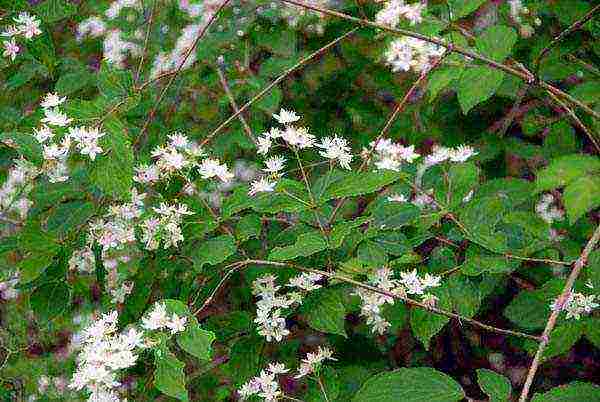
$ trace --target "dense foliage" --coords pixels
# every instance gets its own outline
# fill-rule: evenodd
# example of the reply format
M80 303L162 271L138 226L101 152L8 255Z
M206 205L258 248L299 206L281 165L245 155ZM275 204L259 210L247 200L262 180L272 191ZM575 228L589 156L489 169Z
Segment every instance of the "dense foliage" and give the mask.
M234 401L238 400L355 402L390 401L600 401L600 313L598 297L600 275L600 6L584 0L113 0L0 0L0 399L8 401Z

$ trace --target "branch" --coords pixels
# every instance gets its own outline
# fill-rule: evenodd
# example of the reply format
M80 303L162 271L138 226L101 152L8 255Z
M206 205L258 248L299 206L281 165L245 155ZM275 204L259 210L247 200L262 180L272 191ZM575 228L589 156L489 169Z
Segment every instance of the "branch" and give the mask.
M362 26L368 26L379 29L399 35L408 36L441 46L468 57L474 59L478 60L486 64L490 67L498 69L514 76L526 82L534 84L576 105L597 119L600 119L600 114L572 96L544 81L538 79L531 74L516 69L512 67L495 61L487 57L469 50L465 48L448 43L443 40L404 29L394 28L368 20L355 17L333 10L324 8L294 0L280 0L280 1L315 11L324 14L344 19L358 24Z
M356 27L345 34L341 36L300 60L294 65L286 70L272 82L264 88L249 101L242 106L239 110L222 123L205 138L199 145L204 146L208 143L219 133L241 114L245 111L254 103L259 100L269 92L274 87L296 70L317 56L324 52L355 32L360 28Z
M150 112L148 118L145 123L134 143L134 147L142 145L145 140L148 127L155 115L162 100L190 56L196 48L198 43L204 36L210 27L216 20L221 11L232 1L230 0L224 0L197 36L192 44L185 54L183 59L178 66L165 87L163 89L156 101L154 106Z
M526 380L518 402L526 402L529 392L531 386L537 370L541 361L543 353L550 340L550 336L556 324L558 318L562 310L562 307L571 293L573 286L583 267L586 266L589 255L596 246L600 240L600 225L599 225L586 245L580 256L575 262L572 270L567 280L564 288L556 303L557 308L553 309L542 335L540 343L527 375Z

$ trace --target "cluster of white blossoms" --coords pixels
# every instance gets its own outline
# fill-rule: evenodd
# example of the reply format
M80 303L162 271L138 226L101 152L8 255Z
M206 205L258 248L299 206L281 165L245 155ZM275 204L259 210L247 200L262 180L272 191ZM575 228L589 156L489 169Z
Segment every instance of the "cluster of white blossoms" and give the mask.
M137 352L146 346L143 333L133 328L119 334L117 326L118 319L117 312L113 312L104 315L85 329L82 333L82 349L78 356L77 368L69 385L70 389L81 390L86 389L90 394L88 402L116 402L120 401L116 388L120 385L117 376L119 371L135 365L138 357Z
M558 203L558 199L551 193L544 193L539 202L536 204L535 209L536 213L547 223L551 224L555 221L559 221L563 220L564 216L564 210L559 207Z
M64 103L66 98L54 93L48 93L41 103L45 115L41 120L42 124L39 129L34 129L33 135L42 147L44 161L44 171L51 183L62 182L68 180L68 168L66 163L72 144L78 149L80 154L88 157L93 161L103 150L98 144L98 140L106 135L96 127L69 127L73 120L60 110L60 105Z
M421 23L423 19L422 14L426 8L426 4L419 2L411 4L405 4L404 0L391 0L386 2L384 8L379 11L376 15L376 22L380 24L395 28L397 27L403 17L408 20L412 26Z
M254 377L240 387L238 394L243 401L252 396L255 395L267 402L273 402L278 400L284 396L280 388L276 376L290 372L283 363L270 363L267 368L262 370L258 376ZM309 352L302 361L294 378L298 379L317 372L322 365L324 361L329 360L335 361L332 350L326 347L319 346L317 352Z
M316 137L309 133L309 128L293 125L302 118L294 112L282 108L279 113L272 116L283 128L273 127L267 132L262 133L257 139L259 155L267 155L278 139L282 140L284 144L295 152L305 149L314 148L320 149L319 155L329 160L332 166L336 163L345 169L350 170L350 163L353 157L347 140L336 135L332 137L324 137L321 141L317 141ZM250 185L249 195L254 195L261 192L273 192L285 166L285 158L281 156L274 156L265 161L266 168L262 169L265 175L253 181Z
M185 325L187 321L187 317L178 315L174 313L169 316L165 303L156 303L153 309L146 317L142 318L142 327L148 330L157 330L168 329L172 335L185 331Z
M374 166L379 170L386 170L399 171L404 164L413 162L421 156L414 151L414 145L406 147L391 141L390 139L383 138L378 141L371 142L370 147L373 153ZM363 151L363 158L368 158L371 151L365 148Z
M267 368L262 370L258 376L252 378L238 389L238 394L243 401L252 396L256 395L267 402L273 402L278 400L283 394L280 388L277 380L277 376L289 372L283 363L270 363Z
M144 244L147 250L153 250L157 249L162 241L164 250L172 246L177 247L179 243L184 240L180 225L184 216L195 214L191 211L189 211L186 204L170 205L162 202L159 207L153 207L152 209L157 215L146 218L141 224L142 234L141 240Z
M225 164L220 163L217 159L211 158L199 159L206 155L196 142L189 139L186 135L179 133L170 134L168 144L161 146L157 146L152 152L152 157L156 160L151 164L141 165L135 168L136 173L133 180L142 184L152 184L162 180L168 179L175 175L182 176L196 168L199 175L204 179L218 178L223 182L227 182L232 179L234 175Z
M322 286L316 283L322 279L321 275L314 273L303 273L289 280L287 287L300 289L300 292L294 291L283 294L276 294L282 288L276 284L276 277L272 275L267 275L256 279L253 283L253 293L258 299L257 304L257 316L254 321L258 326L258 333L266 338L268 342L274 340L279 342L290 333L286 326L285 319L282 315L284 309L302 303L303 293L320 288Z
M10 169L6 180L0 188L0 216L7 214L16 214L20 220L24 220L27 216L29 209L33 202L27 198L33 187L33 179L38 175L38 170L33 164L22 158L16 160L15 164Z
M585 295L581 293L575 293L571 292L562 306L558 303L558 299L551 303L550 308L554 311L566 311L566 319L574 318L578 320L581 318L581 315L589 315L592 311L600 306L600 304L595 301L597 295Z
M0 281L0 300L13 300L17 298L19 294L19 290L16 288L19 283L19 276L16 272L11 278L4 281Z
M40 20L26 12L21 12L17 17L13 18L14 24L7 27L0 35L1 36L8 39L3 40L3 45L4 49L3 53L3 57L7 57L14 61L19 53L20 49L17 39L20 37L30 40L36 36L40 35L42 32L40 28Z
M387 295L362 288L356 288L355 292L361 299L361 314L366 320L367 324L371 326L372 332L382 334L386 332L391 325L382 315L382 307L386 304L394 304L394 298L391 294L404 298L408 295L417 295L421 297L423 303L433 307L438 300L434 295L424 292L429 288L440 286L441 278L427 273L422 277L418 275L416 270L400 273L401 279L393 279L394 273L388 267L384 267L377 270L369 280L369 284L378 288L390 294L391 295Z
M325 21L326 15L309 9L309 8L299 6L291 4L272 2L270 7L273 9L279 7L280 9L280 15L287 23L291 27L295 29L303 28L304 30L322 35L325 29ZM336 5L336 2L331 0L304 0L303 3L308 5L326 9L330 9ZM310 20L310 23L301 25L301 21Z
M392 41L384 54L386 64L390 65L393 72L412 70L419 73L427 71L433 66L434 61L442 56L446 50L445 48L436 44L411 37L400 37Z

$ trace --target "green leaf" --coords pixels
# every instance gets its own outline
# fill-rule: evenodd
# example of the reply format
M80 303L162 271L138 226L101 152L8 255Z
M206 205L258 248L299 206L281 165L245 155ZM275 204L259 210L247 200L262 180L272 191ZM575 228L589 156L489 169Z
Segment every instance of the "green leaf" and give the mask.
M572 182L564 189L563 200L570 223L573 224L586 213L600 206L600 176L584 176Z
M490 398L490 402L505 402L509 400L511 392L511 383L507 378L493 371L486 369L477 369L477 375L479 384L483 390Z
M451 83L459 79L462 73L462 69L458 67L440 67L432 72L427 85L428 85L429 99L431 103L436 99L440 92L449 87Z
M164 394L182 401L188 401L188 394L185 385L184 363L180 361L171 353L165 348L159 348L154 352L155 360L154 383L155 387Z
M263 213L294 212L304 211L308 208L307 204L298 200L308 200L309 198L303 183L288 179L279 180L274 192L261 193L252 198L252 202L251 206L255 211Z
M387 171L379 171L377 172L344 172L331 180L320 199L321 202L325 202L331 199L345 197L362 195L374 192L389 184L393 183L401 177L402 173Z
M561 323L555 327L551 334L549 342L542 355L542 361L567 353L583 335L585 332L587 323L583 320L569 320L571 321ZM535 354L540 343L528 340L525 347L531 355Z
M448 282L449 293L453 304L453 310L460 314L469 318L473 317L478 311L481 305L481 296L478 288L476 284L468 278L462 275L455 275L457 274L451 276Z
M332 249L340 248L344 240L354 229L360 226L369 221L369 217L360 217L352 221L341 222L334 225L330 233L329 246Z
M600 402L600 387L594 384L581 382L572 382L572 383L553 388L549 392L535 394L531 402Z
M293 245L282 247L276 247L272 249L269 255L269 259L279 261L291 260L300 257L307 257L318 252L325 250L327 247L327 242L321 233L317 231L300 234Z
M302 311L305 311L307 321L310 327L320 332L335 334L347 337L345 329L345 323L346 309L344 301L345 291L343 288L321 288L310 293L302 305Z
M480 53L496 61L501 62L512 53L512 49L518 38L516 31L512 28L501 25L492 25L485 30L475 41L476 46Z
M60 204L58 206L49 217L47 221L47 229L52 232L56 232L63 235L76 228L86 223L90 217L94 214L94 206L92 203L85 201L74 201Z
M93 75L86 71L79 71L77 72L73 72L67 73L61 76L58 80L55 85L55 91L62 95L68 95L72 94L85 87L92 85L94 82Z
M470 14L479 8L487 0L448 0L448 4L450 8L452 15L452 20L456 20L464 17Z
M12 132L0 133L0 142L11 142L15 144L16 151L27 160L39 166L43 163L42 148L33 135L28 133Z
M406 236L402 232L398 231L387 231L375 237L371 240L376 243L384 249L387 253L391 255L398 256L404 255L412 251L412 247L410 245Z
M388 259L386 249L381 245L375 242L370 240L366 240L361 243L358 248L357 252L357 256L358 260L366 266L372 268L380 267L386 264Z
M559 279L554 279L544 284L541 288L534 290L525 290L520 292L505 309L504 314L508 319L522 328L530 330L536 330L544 328L551 311L549 306L556 297L558 297L564 286L564 281Z
M210 360L212 353L212 344L216 338L213 332L202 329L194 319L186 325L186 330L177 335L177 343L182 349L194 356L202 360Z
M566 186L580 177L600 171L600 159L594 156L579 154L573 154L554 159L547 167L537 173L536 182L536 192L540 192Z
M377 206L373 212L374 220L374 226L381 229L398 229L413 222L420 214L420 209L416 206L410 203L387 202Z
M235 235L238 241L242 242L254 237L258 237L262 229L262 221L260 216L256 214L250 214L242 217L235 226L234 229Z
M93 183L97 185L106 195L121 199L125 199L130 196L130 192L133 182L133 166L134 160L133 151L127 133L125 126L115 117L109 117L104 122L103 127L106 134L101 140L101 146L105 155L99 156L93 166L90 176Z
M67 284L58 282L50 282L37 287L30 296L30 305L36 315L43 320L49 320L63 313L69 306L71 293L70 288Z
M565 120L560 120L551 126L549 133L544 139L544 144L543 146L546 152L549 157L557 157L575 152L576 152L577 148L575 129Z
M466 275L475 276L487 272L494 274L510 273L520 266L517 260L504 257L497 254L493 254L482 248L475 245L470 245L465 254L465 261L461 267L461 272Z
M192 257L194 261L194 269L197 271L201 271L204 265L215 265L224 261L236 252L237 248L234 237L228 235L224 235L202 242Z
M483 66L479 66L466 69L459 80L457 87L458 100L464 114L466 114L475 106L489 99L496 91L500 86L504 77L504 73L498 70Z
M381 373L368 379L354 396L351 402L395 402L399 401L408 402L457 402L466 396L457 382L447 375L434 369L426 367L419 368L403 368L390 372Z
M42 253L33 253L18 263L19 273L19 283L23 284L31 282L38 278L54 260L54 254Z
M411 309L410 322L411 328L414 336L422 342L427 350L428 348L429 350L431 338L439 333L445 325L449 322L449 318L445 316L434 314L424 309L415 307ZM449 294L446 289L436 288L431 292L438 298L437 307L446 310L451 310L452 306Z
M52 24L70 16L75 14L77 11L77 6L65 0L47 0L42 3L38 5L34 8L35 11L45 23Z

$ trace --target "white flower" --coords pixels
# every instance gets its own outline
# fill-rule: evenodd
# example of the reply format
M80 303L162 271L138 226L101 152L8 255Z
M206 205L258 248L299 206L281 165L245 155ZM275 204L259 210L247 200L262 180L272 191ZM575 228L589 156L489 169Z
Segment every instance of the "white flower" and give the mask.
M415 25L422 22L422 13L426 7L426 5L421 3L414 3L409 5L405 5L400 8L400 12L405 18L409 20L411 25Z
M153 183L159 180L160 173L158 167L154 165L142 165L134 168L136 173L133 179L135 181L144 184L149 183Z
M34 135L36 139L39 143L43 143L47 140L53 137L53 133L51 128L45 125L41 125L40 129L33 129L34 131Z
M273 192L277 183L275 182L269 181L269 179L265 177L255 180L250 183L250 189L248 193L251 197L261 192Z
M309 148L315 145L316 139L313 135L309 133L307 128L303 127L298 128L291 126L287 126L285 130L281 133L281 138L291 146L294 146L300 149Z
M179 332L181 332L185 330L185 326L187 319L188 318L184 316L180 318L177 314L173 314L170 320L166 323L166 327L170 329L171 334L175 334Z
M26 12L22 12L14 20L19 26L19 31L26 37L24 38L30 39L42 33L39 27L40 27L41 21L36 18L37 17L32 16Z
M404 203L408 201L406 197L402 194L394 194L389 196L388 195L387 200L390 202L395 202Z
M333 353L330 348L324 347L319 347L316 353L307 353L306 357L302 361L297 374L294 378L298 379L315 372L322 364L326 360L337 360L332 357Z
M73 120L56 108L48 108L44 110L45 117L40 121L51 125L63 127L68 126L71 122Z
M170 141L170 145L174 147L183 149L187 148L190 144L188 137L180 133L175 133L168 136Z
M216 176L217 177L224 182L228 182L235 176L230 172L225 164L221 164L217 159L206 158L208 159L203 160L198 169L201 177L205 179L209 179Z
M281 108L279 114L273 114L273 118L274 118L281 124L287 124L295 122L299 120L301 118L293 111L289 111L285 109Z
M278 374L283 374L289 372L289 368L288 370L283 363L271 363L267 366L266 370L273 374L277 375Z
M440 286L441 278L442 277L432 275L428 273L426 273L421 281L422 286L426 288L431 287L436 287Z
M143 328L150 330L155 330L160 329L166 327L169 322L169 319L167 315L166 307L164 303L156 303L153 310L150 312L149 316L142 318L142 324Z
M263 172L274 174L279 174L280 171L284 169L286 160L283 156L273 156L265 161L265 164L266 168L262 168Z
M11 60L14 61L20 49L16 42L14 38L11 39L6 41L2 41L5 49L3 53L4 58L5 57L10 57Z
M67 97L59 97L59 95L55 93L48 93L44 98L40 104L44 109L49 108L53 108L65 102L66 98Z
M314 273L308 273L304 272L299 275L290 279L287 286L292 287L296 287L303 290L308 291L315 290L321 288L321 285L315 284L322 279L322 275Z
M332 137L334 138L328 137L323 138L321 142L315 145L319 148L322 148L324 151L319 152L320 155L328 159L333 160L337 160L341 167L350 170L350 163L352 159L351 149L349 147L346 139L336 136Z
M536 204L535 209L536 213L545 221L550 224L555 221L559 221L563 220L564 216L564 211L558 207L558 199L555 199L554 195L550 193L542 194L540 201Z
M270 137L266 136L261 136L257 138L257 143L258 153L262 155L266 155L268 152L272 145L272 141Z
M477 155L478 153L474 151L472 147L464 145L461 145L449 151L449 159L453 162L464 162L473 156Z

